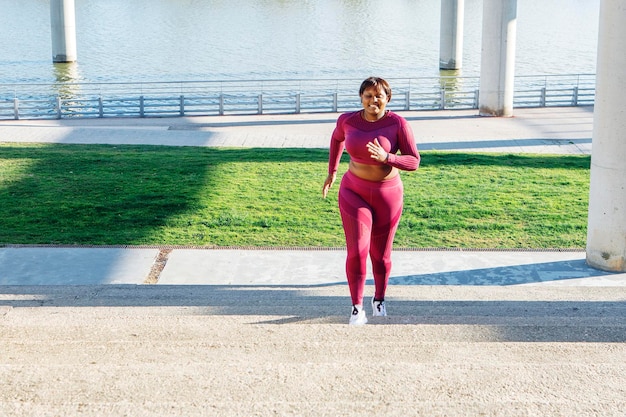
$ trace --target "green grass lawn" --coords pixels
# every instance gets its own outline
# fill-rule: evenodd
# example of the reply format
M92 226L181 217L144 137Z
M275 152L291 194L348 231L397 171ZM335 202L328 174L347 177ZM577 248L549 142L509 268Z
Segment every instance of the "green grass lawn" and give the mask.
M337 204L338 180L327 199L321 198L321 188L326 175L328 151L319 149L244 149L138 146L1 144L0 149L0 244L157 245L312 247L338 247L344 244ZM405 209L396 238L396 248L442 247L455 248L584 248L586 238L590 156L484 154L441 152L422 152L422 166L417 172L402 173L405 189ZM340 173L348 168L343 162Z

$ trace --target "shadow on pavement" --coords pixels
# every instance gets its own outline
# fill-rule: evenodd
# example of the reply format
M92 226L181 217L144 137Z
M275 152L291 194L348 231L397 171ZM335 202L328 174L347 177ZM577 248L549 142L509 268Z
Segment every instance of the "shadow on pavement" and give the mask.
M600 270L588 266L584 259L553 262L528 264L455 271L399 276L392 276L389 281L389 285L468 285L472 286L513 285L548 282L587 278L610 277L619 274Z
M582 293L580 288L571 288L570 294L559 288L560 299L529 300L522 287L483 289L470 299L456 287L446 287L447 298L433 297L432 287L400 287L393 290L395 297L389 299L389 317L370 317L370 325L416 325L416 338L426 337L437 326L438 336L454 341L549 342L626 342L626 300L613 296L611 300L602 300L606 289L590 289L586 299L579 299ZM0 287L0 320L14 308L78 308L75 314L80 314L80 307L95 307L116 308L115 316L122 320L125 315L156 315L248 316L251 324L289 325L294 324L322 325L347 323L349 304L346 286L278 286L266 287L234 286L108 286L16 286ZM117 309L130 308L122 313Z
M469 141L431 142L424 142L419 144L420 150L425 151L429 150L450 151L454 151L460 149L478 149L505 148L516 148L523 147L528 148L533 147L577 145L582 144L589 145L593 142L591 138L579 139L543 139L539 138L531 139L509 139L497 140Z

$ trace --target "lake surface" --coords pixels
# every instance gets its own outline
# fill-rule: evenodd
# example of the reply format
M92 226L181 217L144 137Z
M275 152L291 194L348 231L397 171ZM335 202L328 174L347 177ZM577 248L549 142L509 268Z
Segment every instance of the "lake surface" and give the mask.
M435 76L439 74L439 30L440 0L301 0L76 0L77 52L79 61L68 71L64 66L52 63L49 0L0 0L0 83L50 83L62 80L92 82L110 82L322 78L364 78L372 74L392 78ZM516 75L595 73L599 6L600 0L518 0ZM466 0L463 67L459 75L478 76L480 71L482 0Z

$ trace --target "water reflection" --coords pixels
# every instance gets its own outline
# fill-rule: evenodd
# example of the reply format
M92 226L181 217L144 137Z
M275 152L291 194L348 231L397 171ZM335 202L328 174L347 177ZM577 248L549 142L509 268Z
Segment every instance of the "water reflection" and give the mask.
M82 79L79 66L75 61L71 63L53 63L53 76L55 81L53 85L54 93L63 100L74 98L80 93L80 82Z
M441 87L450 90L454 91L454 90L458 89L458 85L459 79L462 75L462 71L459 69L453 70L449 70L441 69L439 72L440 77L440 81Z
M53 74L55 82L51 86L53 94L56 102L54 106L57 115L60 119L64 115L68 116L75 113L75 108L78 104L78 99L81 93L81 86L80 82L83 81L79 65L74 61L69 63L53 63Z
M478 87L479 77L462 77L462 70L440 70L440 76L439 78L440 88L444 93L444 104L445 108L452 108L461 103L467 103L468 95L474 95Z

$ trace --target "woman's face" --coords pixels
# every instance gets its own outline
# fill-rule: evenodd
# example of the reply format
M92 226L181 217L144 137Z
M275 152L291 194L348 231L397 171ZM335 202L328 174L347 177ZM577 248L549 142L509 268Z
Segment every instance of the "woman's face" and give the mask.
M363 108L365 112L365 117L369 120L376 120L384 116L386 104L389 102L389 98L382 88L372 87L368 87L361 95L361 100Z

